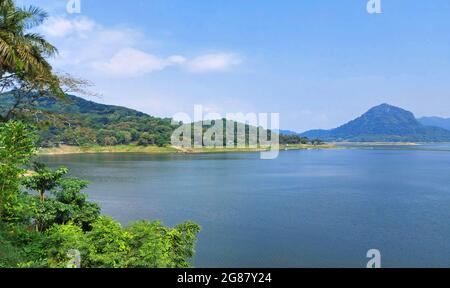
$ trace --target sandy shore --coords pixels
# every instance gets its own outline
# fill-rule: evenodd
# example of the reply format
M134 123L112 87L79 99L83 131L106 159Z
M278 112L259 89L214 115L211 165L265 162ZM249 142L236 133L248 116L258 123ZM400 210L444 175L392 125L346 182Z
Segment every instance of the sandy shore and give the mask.
M143 146L128 145L110 146L96 146L84 147L61 145L60 147L50 148L41 148L38 153L40 155L53 155L76 154L85 154L108 153L134 153L157 154L172 154L181 153L190 154L213 153L261 152L269 150L266 148L188 148L190 149L171 147ZM315 146L313 145L284 145L280 146L280 151L289 150L301 150L324 149L332 149L338 147L331 144L329 144Z

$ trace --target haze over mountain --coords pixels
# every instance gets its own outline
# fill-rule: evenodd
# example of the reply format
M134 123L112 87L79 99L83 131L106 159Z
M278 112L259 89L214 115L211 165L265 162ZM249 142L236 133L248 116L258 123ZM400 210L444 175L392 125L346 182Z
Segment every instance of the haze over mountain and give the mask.
M418 119L418 121L422 124L426 126L430 126L439 127L448 130L450 130L450 118L434 117L423 117Z
M445 142L450 141L450 131L444 129L440 127L427 126L422 124L415 118L414 114L401 108L387 104L383 104L372 108L367 112L361 116L340 127L330 130L312 130L302 133L301 136L310 138L317 138L326 141L372 142L382 141L387 142Z

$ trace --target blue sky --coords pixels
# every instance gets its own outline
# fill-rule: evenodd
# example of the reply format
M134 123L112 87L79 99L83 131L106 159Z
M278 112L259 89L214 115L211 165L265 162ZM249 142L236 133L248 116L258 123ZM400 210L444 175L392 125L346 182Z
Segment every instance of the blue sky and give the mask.
M281 128L301 131L314 128L332 128L360 115L372 106L386 102L412 111L418 116L434 115L450 117L450 0L421 1L417 0L381 0L383 14L368 14L366 8L367 0L271 0L134 0L122 1L100 0L81 0L82 14L68 14L65 9L67 0L20 0L19 4L35 4L49 11L52 17L39 30L60 49L60 55L51 61L58 70L88 79L96 84L94 90L102 94L101 98L93 98L94 101L131 107L158 116L170 116L179 112L192 113L194 104L202 104L211 112L280 112Z

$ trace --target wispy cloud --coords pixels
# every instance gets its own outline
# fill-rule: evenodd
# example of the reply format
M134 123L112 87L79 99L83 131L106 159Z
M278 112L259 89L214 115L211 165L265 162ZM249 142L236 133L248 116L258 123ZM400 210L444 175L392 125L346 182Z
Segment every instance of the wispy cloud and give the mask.
M191 58L183 55L175 55L161 56L150 52L153 43L139 30L127 27L105 27L86 17L80 17L69 19L62 17L50 18L40 29L41 32L52 39L60 49L60 54L54 61L55 66L63 70L95 74L105 77L139 77L154 72L161 71L170 67L179 67L183 71L194 73L222 72L230 70L234 67L239 65L242 61L236 53L222 53L198 55Z
M66 37L72 34L86 33L91 31L98 27L95 22L87 18L83 17L73 20L68 20L62 17L55 17L51 18L42 25L41 29L44 34L53 37Z
M230 53L219 53L217 54L209 54L200 56L193 59L187 63L187 67L189 71L196 73L214 72L221 71L226 71L242 63L242 61L238 55Z
M144 52L133 48L126 48L116 53L108 62L97 62L93 64L95 69L100 72L110 76L127 77L132 77L156 71L160 71L170 66L181 64L185 62L185 58L181 56L171 56L165 59Z

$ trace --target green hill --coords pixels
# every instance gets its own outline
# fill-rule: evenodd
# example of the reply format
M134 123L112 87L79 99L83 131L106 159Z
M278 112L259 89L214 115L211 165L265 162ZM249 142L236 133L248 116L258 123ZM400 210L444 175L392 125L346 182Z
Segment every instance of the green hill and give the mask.
M373 142L446 142L450 141L450 131L438 127L426 126L422 124L414 117L413 113L397 107L386 104L382 104L371 109L360 117L344 125L332 130L313 130L303 133L302 136L310 138L316 138L327 141Z
M56 100L52 98L41 98L35 101L32 106L26 105L18 108L21 110L20 117L39 124L42 129L40 136L40 144L45 147L52 147L61 144L81 146L86 145L96 145L109 146L134 143L145 145L154 145L163 146L170 143L170 137L174 129L169 118L157 118L138 111L122 107L96 103L69 94L66 101ZM2 94L0 98L0 112L4 112L5 108L11 106L13 99L9 94Z
M101 104L68 94L66 102L52 98L40 98L32 103L34 105L24 104L19 109L21 118L26 118L27 122L37 123L40 128L40 146L46 148L56 147L61 145L76 146L90 146L94 145L107 146L114 146L132 144L136 144L141 146L156 145L161 147L170 145L172 132L180 125L172 125L172 118L157 118L135 110L123 107ZM232 121L225 121L223 130L226 136L226 127L234 127L234 140L227 141L224 137L223 145L228 147L237 145L237 128ZM13 105L13 96L3 93L0 97L0 113L4 114L5 110ZM280 136L281 144L305 144L308 140L295 136ZM248 134L250 126L246 125L245 130L245 137L247 144L249 140ZM204 134L211 125L203 125Z

